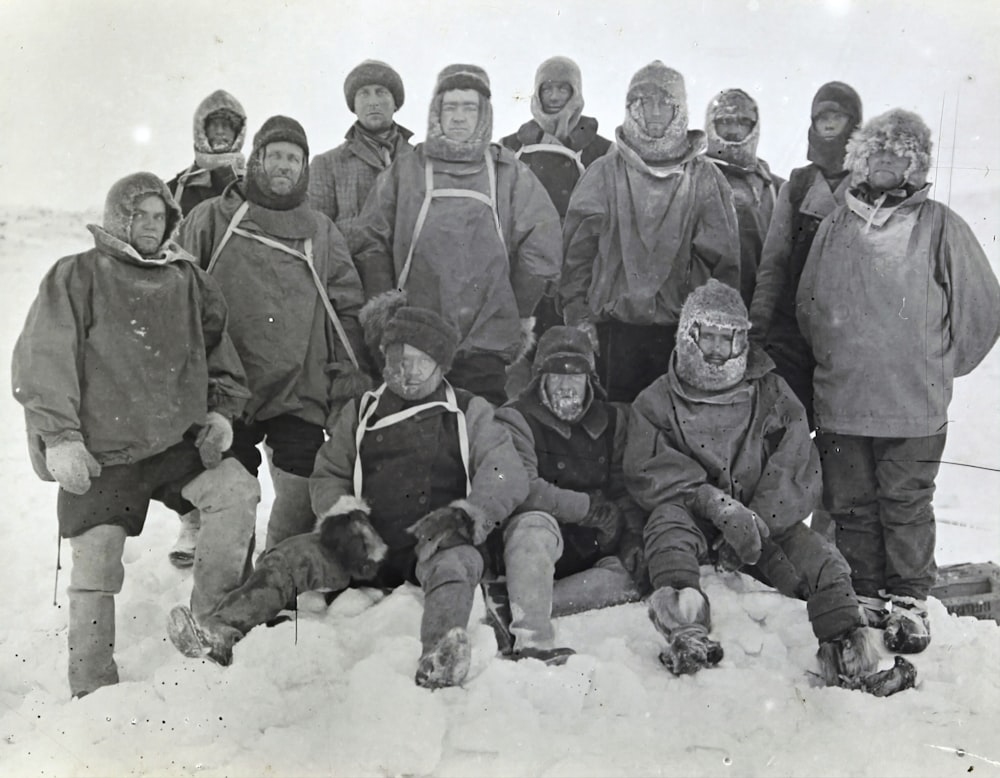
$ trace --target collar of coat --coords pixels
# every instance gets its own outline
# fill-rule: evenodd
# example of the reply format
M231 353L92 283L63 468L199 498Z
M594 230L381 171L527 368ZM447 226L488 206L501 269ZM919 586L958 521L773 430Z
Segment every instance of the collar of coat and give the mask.
M615 147L626 163L635 170L655 178L665 178L682 173L686 164L696 157L704 154L707 148L707 140L704 132L699 130L690 130L687 134L687 148L681 156L662 165L653 166L644 161L635 150L630 147L625 141L622 134L622 127L617 127L616 132L616 142Z
M180 261L186 261L195 262L194 257L173 241L168 239L160 247L156 255L149 257L144 257L131 245L113 236L97 224L88 224L87 228L93 235L96 248L107 255L133 265L146 268L156 266L161 266Z
M566 140L560 140L554 136L550 135L548 137L574 151L579 151L590 145L596 137L598 128L598 121L591 117L581 116L575 125L569 132ZM523 124L516 133L516 138L522 146L532 145L545 142L546 132L535 119Z
M365 138L375 138L361 127L360 123L356 122L350 126L345 135L348 150L356 156L368 162L376 161L381 167L381 162ZM407 145L413 134L410 130L394 122L392 128L392 149L391 153L393 160L403 147Z
M593 397L587 410L579 421L571 423L562 420L555 416L549 409L544 406L538 396L537 386L538 382L536 378L522 393L517 402L519 410L532 416L545 426L555 431L565 439L570 439L574 427L582 428L590 438L596 440L606 431L609 423L608 406L597 398Z
M772 183L772 175L768 165L764 160L757 158L754 165L748 168L733 163L710 155L706 156L721 169L724 169L727 174L731 172L735 175L740 176L745 178L754 175L760 177L766 185Z
M278 238L303 240L315 237L318 220L307 200L296 207L286 210L273 210L249 200L248 213L242 225L247 227L249 222L267 235ZM223 215L230 218L247 199L239 179L228 185L219 199Z
M882 227L897 210L907 210L921 205L928 197L931 184L928 183L908 196L901 200L893 196L893 192L885 192L871 204L860 198L862 193L857 188L848 191L845 196L845 203L849 210L864 220L867 226Z
M679 378L676 371L676 350L671 356L666 379L674 392L689 401L718 405L728 405L740 400L752 388L752 384L774 369L775 364L769 355L758 346L751 343L747 363L747 367L742 380L732 388L717 392L707 392L688 385Z
M431 393L426 397L415 400L406 400L395 394L387 387L379 399L375 414L376 418L383 418L411 407L434 402L446 400L446 395L444 381ZM430 415L446 412L442 406L436 406L421 413Z

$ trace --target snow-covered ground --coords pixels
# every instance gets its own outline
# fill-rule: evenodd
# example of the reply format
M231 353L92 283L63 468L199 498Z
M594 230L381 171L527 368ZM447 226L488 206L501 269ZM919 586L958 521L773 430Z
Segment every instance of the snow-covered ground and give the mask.
M255 630L236 647L234 665L226 669L180 656L165 637L167 609L190 596L190 574L173 569L166 554L176 535L177 520L160 506L152 508L144 534L126 545L126 581L118 602L117 656L122 683L71 702L65 677L68 543L53 606L56 553L55 486L37 481L27 462L21 411L11 397L5 367L0 410L0 485L6 500L0 527L0 776L292 775L581 776L1000 775L1000 629L993 623L949 616L938 601L931 601L933 644L913 660L919 671L918 689L884 699L816 685L813 639L802 603L783 598L748 578L705 571L706 590L713 603L714 631L727 653L718 668L674 679L658 663L659 640L638 603L557 620L558 638L579 651L563 668L500 661L478 600L472 618L473 666L465 687L432 692L414 686L421 595L407 586L382 599L366 591L345 592L324 614L300 614L298 622ZM939 564L1000 559L1000 412L1000 350L995 350L974 375L957 382L945 459L990 470L944 464L938 482ZM100 215L24 208L0 210L0 361L8 366L14 340L42 275L57 258L91 245L83 224ZM972 224L997 267L995 188L953 196L952 205ZM259 511L259 548L270 499L269 487Z

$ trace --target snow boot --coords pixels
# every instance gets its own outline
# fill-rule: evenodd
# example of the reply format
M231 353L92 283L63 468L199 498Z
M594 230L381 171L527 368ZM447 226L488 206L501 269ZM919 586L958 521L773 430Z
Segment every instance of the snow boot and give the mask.
M913 664L903 657L896 655L893 667L887 670L875 673L862 680L862 689L878 697L885 697L907 689L915 687L917 673Z
M415 680L417 685L431 690L460 685L467 675L471 660L471 650L469 638L465 629L461 627L452 627L437 643L432 650L424 654L419 660Z
M195 509L180 517L181 529L177 539L168 556L171 563L180 570L193 566L197 541L201 523L199 510Z
M223 624L215 625L197 622L188 606L178 605L169 612L167 629L171 642L184 655L193 658L205 657L222 666L229 666L232 661L233 645L244 636L236 629Z
M493 629L499 651L504 657L513 654L515 639L510 630L512 616L506 584L504 578L492 581L483 582L481 586L486 612L484 621Z
M890 651L907 654L923 652L931 640L926 602L909 597L894 597L892 601L893 606L886 625L884 636L885 645Z
M871 627L856 627L840 637L820 643L817 656L823 678L827 686L842 686L848 688L857 688L857 683L877 669L879 657Z
M504 655L504 658L514 661L519 661L523 659L535 659L540 661L549 666L559 666L563 665L567 662L568 658L576 653L573 649L566 647L543 648L539 647L526 647Z
M708 637L707 630L702 625L692 624L672 630L667 648L660 653L659 660L673 675L693 674L703 668L716 665L723 657L724 653L720 644Z
M653 592L648 601L648 615L654 626L667 641L667 647L659 655L660 662L674 675L692 674L702 668L717 664L723 657L724 653L720 644L708 637L710 622L708 601L699 590L688 587L678 590L671 587L662 587Z
M888 603L884 600L878 597L874 597L857 595L857 599L864 609L864 613L869 627L881 630L885 629L889 618Z

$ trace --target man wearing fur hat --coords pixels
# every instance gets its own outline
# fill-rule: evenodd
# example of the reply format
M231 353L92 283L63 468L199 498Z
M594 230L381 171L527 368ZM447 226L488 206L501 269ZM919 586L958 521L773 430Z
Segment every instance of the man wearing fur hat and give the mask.
M566 324L584 328L598 346L598 375L611 400L629 402L648 384L665 372L674 341L681 304L690 290L711 278L739 287L739 234L731 189L719 169L704 158L705 133L688 129L686 94L682 75L657 60L636 72L627 92L625 122L616 131L617 145L594 163L572 194L563 229L565 256L559 294Z
M660 658L673 674L691 673L718 662L724 654L720 644L710 638L710 605L700 586L699 563L718 551L718 564L729 571L743 568L786 595L805 599L810 622L820 645L819 659L827 683L854 685L875 669L876 656L860 603L851 586L850 568L833 545L803 524L821 494L819 464L802 406L773 370L773 364L763 351L748 344L749 319L738 291L713 279L690 294L681 311L676 347L667 373L639 395L633 405L624 462L627 486L641 506L652 513L645 529L645 551L653 592L648 601L650 619L668 643Z
M808 136L808 153L809 165L793 170L787 183L781 186L761 255L750 313L754 325L751 335L752 340L763 347L775 362L777 374L786 380L806 410L809 421L813 425L812 373L814 364L812 353L801 336L795 313L795 299L800 277L814 236L821 221L843 202L849 183L844 163L848 139L862 122L862 105L859 95L847 84L835 81L822 85L813 98Z
M233 453L255 475L262 461L257 445L263 441L268 446L275 494L267 535L269 549L288 536L309 531L314 521L309 507L308 480L327 425L348 397L358 396L371 385L356 361L365 357L357 318L363 299L362 287L341 233L328 217L311 209L305 200L308 181L308 143L302 127L293 119L274 115L256 132L245 181L231 183L222 196L197 206L183 222L178 239L218 281L231 308L230 332L246 370L252 397L234 427Z
M427 139L413 153L398 157L372 189L357 227L354 257L369 299L391 290L403 290L410 304L437 311L458 328L461 342L448 380L498 405L505 401L506 367L513 362L531 333L533 312L548 282L557 280L561 263L559 216L538 179L511 151L490 142L493 128L489 78L477 65L446 66L439 75L430 107Z
M756 102L741 89L727 89L720 92L710 103L706 113L705 130L708 142L707 155L719 168L731 186L740 230L740 292L748 307L751 302L763 243L768 230L778 190L785 181L772 173L767 163L755 155L760 135L759 112Z
M242 367L226 331L227 307L218 285L170 238L182 214L163 182L151 173L135 173L113 184L106 201L103 226L89 225L96 245L91 250L59 260L45 276L14 350L12 376L13 395L25 408L32 464L41 479L59 482L58 517L60 538L69 537L73 558L69 597L69 685L75 698L119 681L115 659L115 599L124 579L122 556L126 538L141 533L150 501L155 499L180 512L200 507L203 525L201 549L193 569L192 611L204 614L242 580L259 497L258 484L234 458L222 458L232 439L231 419L239 413L249 396Z
M587 334L576 328L555 325L540 337L532 369L533 379L518 397L497 411L497 419L508 426L529 477L529 495L502 529L502 558L512 622L494 626L512 636L506 655L513 659L536 658L549 663L563 662L573 650L555 646L551 614L572 612L637 600L644 573L642 561L642 532L645 516L626 490L622 470L629 407L606 402L595 374L594 351Z
M869 121L848 141L846 163L852 182L844 202L820 224L803 271L796 299L799 326L817 361L813 377L817 442L823 466L824 504L836 523L836 542L851 566L854 587L862 597L872 626L883 627L886 647L904 653L922 651L931 640L925 599L936 579L933 491L946 436L947 414L954 378L970 373L988 353L1000 334L1000 286L974 233L949 207L930 199L931 132L918 115L895 108Z
M221 195L226 186L243 175L246 163L241 152L246 132L246 113L237 99L221 88L212 93L201 102L195 112L193 120L193 130L195 162L167 183L184 216L202 201Z
M412 150L409 140L413 132L395 123L393 116L403 105L405 94L401 77L392 67L381 61L365 60L349 72L344 83L344 95L348 108L358 118L345 135L346 141L339 146L316 156L311 162L308 194L310 207L332 218L350 244L352 230L376 178L400 154Z
M455 328L431 310L403 306L396 311L383 332L375 334L385 357L384 384L344 407L319 454L309 488L317 521L315 532L288 539L262 556L246 584L224 600L208 617L196 618L183 605L172 610L169 633L177 648L189 656L205 656L225 666L232 660L232 646L254 626L274 617L299 592L325 588L338 592L352 585L392 587L419 582L425 594L421 631L422 654L416 670L416 684L429 688L459 685L469 669L470 647L466 628L484 563L478 547L527 495L527 477L506 429L495 421L491 405L482 399L450 385L444 378L460 340Z

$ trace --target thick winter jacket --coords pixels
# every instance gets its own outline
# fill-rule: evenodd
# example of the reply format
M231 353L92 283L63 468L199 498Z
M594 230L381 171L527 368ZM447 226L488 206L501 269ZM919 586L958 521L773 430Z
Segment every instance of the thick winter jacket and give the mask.
M814 377L816 421L820 430L860 436L904 438L929 436L945 430L954 377L968 374L986 356L1000 334L1000 286L977 239L966 223L945 205L929 199L929 184L893 207L869 205L853 194L820 225L805 265L797 294L798 322L817 362Z
M676 377L676 352L667 373L641 392L633 404L624 461L627 488L643 508L659 515L674 513L690 515L687 503L699 486L706 483L718 488L756 512L776 535L807 517L818 503L821 491L820 463L802 406L782 379L772 372L773 363L763 351L752 346L744 380L730 391L708 394L689 389Z
M468 431L470 492L465 493L466 476L459 452L457 415L440 407L424 410L400 423L365 433L360 449L364 477L361 496L354 493L354 468L357 455L356 434L359 424L357 403L351 399L342 409L327 441L318 452L314 471L309 480L313 512L319 517L328 516L339 500L362 497L371 509L371 522L392 550L413 546L416 540L404 530L428 512L461 499L472 518L486 526L498 526L523 501L528 491L527 475L505 427L497 422L489 402L456 388L457 406L464 411ZM369 424L412 405L446 399L443 385L425 399L407 404L387 390L381 397L375 414Z
M778 191L784 182L781 178L773 174L765 161L758 158L756 167L751 170L732 164L720 159L711 158L722 172L731 187L739 226L740 244L740 292L748 308L751 304L764 243L773 214Z
M199 204L204 201L221 195L227 186L240 178L232 167L226 166L208 170L201 169L194 163L168 182L168 189L176 196L180 186L180 195L179 204L183 213L188 214Z
M572 194L563 229L565 255L559 294L567 325L613 319L630 324L677 324L682 303L690 291L714 277L738 289L740 281L738 224L730 187L714 164L701 155L704 147L693 146L682 162L668 169L650 168L620 139L617 144L589 168Z
M350 127L345 136L345 142L335 148L314 157L310 164L310 178L308 190L308 199L311 207L332 219L352 247L352 233L366 199L378 175L389 166L391 160L413 148L409 141L413 132L398 125L395 145L390 160L379 154L373 146L363 140L356 123Z
M203 425L207 411L217 411L230 418L240 413L249 395L239 357L226 331L227 305L216 282L196 265L193 258L173 243L165 243L158 258L144 260L133 248L99 227L90 225L96 248L59 260L45 276L14 349L12 379L15 398L24 406L33 466L40 477L52 481L45 465L44 448L68 440L81 440L102 465L129 464L151 457L178 443L193 425Z
M564 144L551 135L547 135L537 121L532 120L522 125L517 132L501 139L502 145L517 153L526 147L538 145L557 145L574 153L579 161L579 165L562 152L549 152L543 149L538 149L524 152L518 156L533 172L545 188L561 218L565 216L571 193L582 175L580 165L585 169L610 149L611 141L597 133L598 121L591 117L581 116Z
M749 338L758 344L783 343L796 350L801 340L795 313L795 298L803 267L819 223L843 202L849 186L849 176L845 176L832 192L821 170L814 164L793 171L789 181L781 185L762 250L750 312L752 327ZM796 192L803 189L801 197ZM798 207L794 202L799 199Z
M498 213L502 245L492 210L486 203L467 197L434 198L415 246L412 263L405 286L409 305L430 308L457 327L460 335L459 353L492 352L511 362L520 350L520 318L530 317L548 282L558 278L561 265L559 216L539 180L511 151L494 144L487 149L495 164ZM419 213L425 197L425 155L421 144L414 152L397 158L372 189L357 227L354 257L369 297L396 287L407 257ZM472 190L488 197L490 186L485 160L468 163L432 159L434 188Z
M582 419L573 425L555 417L539 400L534 382L519 397L496 411L497 419L509 429L515 447L525 466L529 481L529 494L518 510L534 510L546 512L562 523L575 524L585 518L591 505L587 491L599 490L616 502L641 529L640 510L626 491L622 467L628 421L628 405L594 399Z
M323 306L313 277L304 260L243 235L233 234L227 240L211 273L224 291L230 310L229 330L245 368L252 396L243 417L249 422L289 414L313 424L324 425L329 415L344 399L332 396L334 372L350 363L343 345L334 331ZM303 252L306 239L311 239L314 267L359 359L364 354L357 315L364 300L361 285L342 236L330 219L304 204L288 211L270 210L252 203L239 227ZM227 230L234 215L245 199L238 185L233 185L219 198L200 204L182 223L178 239L205 269Z

